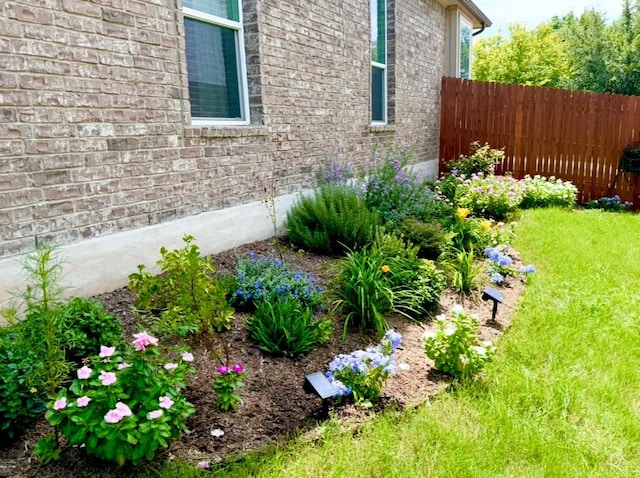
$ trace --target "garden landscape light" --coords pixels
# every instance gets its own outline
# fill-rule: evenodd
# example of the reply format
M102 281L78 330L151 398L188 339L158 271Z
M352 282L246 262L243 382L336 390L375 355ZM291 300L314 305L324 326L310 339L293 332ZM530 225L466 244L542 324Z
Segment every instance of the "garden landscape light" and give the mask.
M314 394L322 399L322 417L328 417L328 399L336 396L338 392L333 386L322 372L316 372L306 376L303 387L304 391L310 394Z
M486 301L491 300L493 301L492 317L491 320L493 323L496 319L497 311L498 307L498 303L504 303L504 298L502 294L493 288L488 287L483 290L482 300Z

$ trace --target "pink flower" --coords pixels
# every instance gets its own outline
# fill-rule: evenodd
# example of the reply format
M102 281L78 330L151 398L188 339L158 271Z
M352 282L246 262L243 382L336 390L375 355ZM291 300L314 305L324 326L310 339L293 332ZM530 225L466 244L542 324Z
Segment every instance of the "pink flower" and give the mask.
M130 408L125 404L121 402L117 402L116 405L116 410L124 417L133 415L132 414L132 412Z
M104 417L105 422L110 423L118 423L123 417L120 412L116 409L107 412Z
M177 368L179 366L175 363L168 363L164 365L164 368L167 370L172 370Z
M195 359L194 358L193 354L189 352L186 352L182 354L182 360L186 362L191 362Z
M100 374L99 378L104 386L107 386L112 384L116 382L116 377L115 373L102 371Z
M156 419L162 416L163 415L163 411L159 409L149 412L147 415L147 419L150 420Z
M86 366L81 367L83 368L78 369L77 374L78 378L81 379L88 379L92 373L92 369Z
M62 397L62 398L55 401L54 404L54 410L59 410L64 409L67 405L67 401L66 397Z
M244 367L241 363L237 363L239 364L236 364L232 367L232 371L236 373L241 373L244 371Z
M100 345L100 350L99 357L103 358L112 356L115 351L115 346L111 347L101 346Z
M119 364L117 368L118 370L122 370L131 366L131 365L125 362L123 362Z
M217 369L220 374L223 375L227 374L229 372L229 368L226 366L223 365L217 368Z
M205 469L209 467L210 466L210 462L205 460L206 461L202 461L198 462L197 467L200 468Z
M159 406L162 408L167 409L167 410L171 408L174 403L174 401L170 399L170 398L166 396L163 396L159 398Z
M144 331L133 335L135 339L132 343L137 351L144 351L148 345L154 345L154 346L158 344L158 339L151 336Z
M86 396L81 396L83 397L78 398L76 403L78 407L84 407L88 405L91 400L92 399Z

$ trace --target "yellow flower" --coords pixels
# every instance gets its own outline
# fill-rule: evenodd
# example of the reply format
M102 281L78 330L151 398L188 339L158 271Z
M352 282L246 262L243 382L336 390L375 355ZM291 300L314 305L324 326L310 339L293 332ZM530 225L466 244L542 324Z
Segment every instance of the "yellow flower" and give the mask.
M456 211L456 215L461 219L465 219L471 212L471 210L467 208L458 208Z
M30 390L31 393L34 394L38 392L37 388L33 387Z
M384 273L388 273L390 271L390 267L388 265L385 265L381 266L381 271Z
M486 231L490 229L491 227L491 222L488 220L483 220L481 223L481 229L482 231Z

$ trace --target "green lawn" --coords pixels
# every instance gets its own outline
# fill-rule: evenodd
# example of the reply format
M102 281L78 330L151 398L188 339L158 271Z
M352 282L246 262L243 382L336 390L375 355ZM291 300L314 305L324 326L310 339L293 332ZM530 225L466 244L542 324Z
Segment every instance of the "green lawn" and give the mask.
M299 442L259 455L252 455L242 463L201 476L316 477L586 477L640 476L640 216L584 211L531 210L522 215L514 247L520 251L525 263L533 263L538 268L513 316L513 328L498 342L498 358L489 368L484 382L441 394L429 403L401 416L383 415L368 424L355 435L340 431L338 424L330 421L323 427L323 440L313 444ZM196 469L172 465L164 469L162 476L200 476Z

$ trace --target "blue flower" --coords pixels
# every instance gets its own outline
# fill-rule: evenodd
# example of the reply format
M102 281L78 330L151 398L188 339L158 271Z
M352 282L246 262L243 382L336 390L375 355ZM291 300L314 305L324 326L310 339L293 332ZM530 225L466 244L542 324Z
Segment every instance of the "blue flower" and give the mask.
M522 274L530 274L535 272L535 267L532 265L528 265L520 268L519 272Z
M504 281L504 276L501 274L497 272L496 272L491 275L490 280L493 283L498 284L502 284Z

